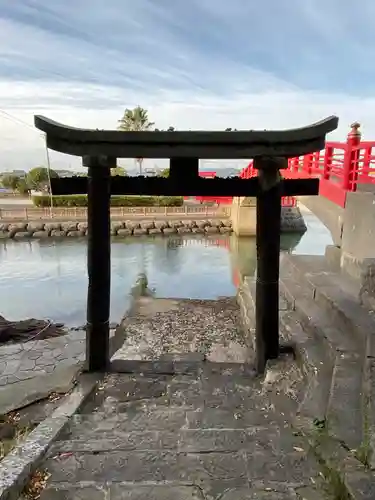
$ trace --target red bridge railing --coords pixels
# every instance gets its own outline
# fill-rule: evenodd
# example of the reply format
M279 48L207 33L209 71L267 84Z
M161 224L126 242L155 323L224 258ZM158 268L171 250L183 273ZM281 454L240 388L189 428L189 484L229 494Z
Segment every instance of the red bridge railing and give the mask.
M316 177L320 178L320 195L343 207L345 206L347 192L355 192L362 185L374 185L375 192L375 141L361 141L360 123L353 123L345 143L337 142L327 142L324 150L303 156L289 159L288 164L288 169L281 173L286 178L303 178ZM241 173L241 177L256 175L251 162Z
M320 178L320 194L340 206L345 207L347 192L354 192L363 185L374 185L375 193L375 141L361 141L360 123L354 122L345 142L327 142L324 150L311 154L289 159L288 164L288 169L281 172L285 178ZM232 198L197 197L198 201L205 202L209 201L221 204L232 204ZM253 161L239 173L241 178L249 178L257 175L257 171L253 167ZM281 204L285 207L296 207L296 199L292 197L284 197ZM200 175L206 178L215 177L216 172L201 172Z

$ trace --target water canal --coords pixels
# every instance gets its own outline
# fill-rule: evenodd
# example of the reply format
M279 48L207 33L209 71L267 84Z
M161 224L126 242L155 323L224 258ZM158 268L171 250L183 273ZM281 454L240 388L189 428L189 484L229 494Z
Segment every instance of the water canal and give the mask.
M253 275L255 271L255 239L249 238L238 240L233 236L219 235L210 239L182 237L131 238L114 240L112 244L112 274L111 321L117 322L121 319L129 304L129 292L140 272L147 273L150 288L154 289L157 297L212 299L222 296L232 296L236 294L235 275ZM78 326L85 323L87 282L86 261L87 240L66 239L59 241L8 241L0 243L0 314L12 321L32 317L62 322L70 326ZM326 246L332 242L330 234L315 216L309 213L304 216L309 229L302 237L298 235L283 235L282 240L282 251L303 254L323 254Z

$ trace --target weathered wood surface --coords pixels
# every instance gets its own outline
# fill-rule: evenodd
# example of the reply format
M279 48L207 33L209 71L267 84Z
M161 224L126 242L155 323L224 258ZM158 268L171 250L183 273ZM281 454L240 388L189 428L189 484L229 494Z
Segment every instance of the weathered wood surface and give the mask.
M66 126L39 115L34 118L36 128L46 133L48 147L57 151L78 156L96 156L100 155L130 158L141 156L145 158L184 158L191 157L217 159L252 158L258 156L279 156L290 157L297 156L320 150L324 147L325 136L337 128L339 119L333 115L317 123L301 128L275 131L269 130L259 131L255 130L230 132L220 131L191 131L157 132L152 131L136 132L128 132L112 130L102 130L82 129Z

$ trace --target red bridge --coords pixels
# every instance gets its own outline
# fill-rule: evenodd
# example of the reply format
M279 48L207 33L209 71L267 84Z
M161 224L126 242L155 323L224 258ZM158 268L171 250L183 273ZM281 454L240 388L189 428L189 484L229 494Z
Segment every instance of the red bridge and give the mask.
M348 136L346 142L327 142L324 150L312 154L288 159L288 169L281 172L284 178L310 178L314 177L320 179L320 195L341 207L345 207L347 193L356 191L369 185L374 185L375 192L375 141L361 141L360 123L354 123ZM240 173L240 178L249 178L257 175L257 171L253 167L253 161ZM200 201L211 201L221 204L232 204L232 198L196 197ZM282 202L283 206L291 207L296 205L296 199L292 197L283 197ZM216 171L199 173L203 177L215 177Z

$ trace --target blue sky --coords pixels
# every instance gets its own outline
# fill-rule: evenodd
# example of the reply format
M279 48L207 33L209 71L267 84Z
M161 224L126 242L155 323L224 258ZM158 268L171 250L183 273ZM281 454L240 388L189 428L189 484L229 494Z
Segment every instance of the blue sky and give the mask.
M375 33L373 26L375 15L375 0L363 0L358 4L349 0L179 0L0 0L0 159L2 168L28 168L45 162L43 142L38 134L22 123L33 124L33 114L42 114L71 125L96 128L115 128L124 108L139 105L148 108L152 120L160 127L174 126L179 129L270 128L285 128L307 124L331 114L338 114L341 121L336 137L343 139L352 120L361 120L365 139L375 139ZM76 159L52 153L53 166L77 165Z

